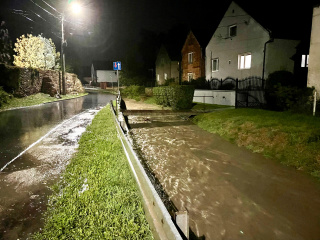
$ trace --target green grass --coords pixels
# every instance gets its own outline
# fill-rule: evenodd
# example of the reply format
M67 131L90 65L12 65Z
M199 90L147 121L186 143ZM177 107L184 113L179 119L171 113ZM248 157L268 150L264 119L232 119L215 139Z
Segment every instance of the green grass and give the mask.
M145 98L144 103L150 104L157 105L156 102L155 97L151 96L153 97L146 97L146 100Z
M89 93L80 93L77 95L71 94L63 95L62 94L60 99L54 98L56 97L51 97L47 94L42 93L38 93L33 95L21 98L13 98L8 101L8 103L3 104L0 109L0 111L7 110L11 109L12 108L26 107L51 102L69 99L75 98L87 95Z
M92 124L87 129L80 139L78 151L67 167L62 180L53 187L54 193L50 198L47 212L45 215L45 226L41 232L34 235L33 239L153 239L149 226L146 220L139 193L127 161L120 141L117 136L117 132L113 122L111 112L107 106L94 117Z
M235 143L239 146L244 146L255 152L261 153L268 157L275 159L284 164L306 172L320 180L320 119L316 117L289 113L290 112L278 112L255 109L231 109L228 110L198 115L192 120L200 127L210 132L218 134L228 140Z
M99 89L98 92L106 93L111 94L117 95L118 93L118 89L119 88L115 87L112 89Z
M203 111L203 110L207 111L212 110L223 108L233 108L230 106L226 105L222 105L212 104L202 103L194 102L192 107L191 110L199 111L199 110Z

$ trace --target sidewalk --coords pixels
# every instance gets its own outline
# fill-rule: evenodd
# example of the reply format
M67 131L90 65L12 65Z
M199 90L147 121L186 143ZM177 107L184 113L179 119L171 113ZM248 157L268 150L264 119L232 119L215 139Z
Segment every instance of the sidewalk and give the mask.
M131 131L138 146L142 150L143 156L163 186L170 198L179 210L188 210L190 218L190 228L195 235L205 237L202 239L217 239L221 240L250 239L319 240L320 236L320 184L304 174L293 169L281 165L272 160L230 143L217 135L206 132L190 122L179 119L171 119L149 116L147 121L137 118L128 119L132 129ZM139 108L139 102L126 102L128 110Z

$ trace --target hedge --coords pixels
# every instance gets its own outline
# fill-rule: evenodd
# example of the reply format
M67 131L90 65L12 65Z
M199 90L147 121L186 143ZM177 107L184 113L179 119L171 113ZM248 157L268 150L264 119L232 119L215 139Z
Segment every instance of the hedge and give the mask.
M176 86L165 86L157 87L153 88L153 94L158 105L166 106L170 106L174 110L186 109L190 109L192 106L193 99L194 93L194 86L178 85Z
M18 67L9 66L2 64L0 64L0 86L3 86L3 89L8 92L11 92L19 88L20 80L20 68Z

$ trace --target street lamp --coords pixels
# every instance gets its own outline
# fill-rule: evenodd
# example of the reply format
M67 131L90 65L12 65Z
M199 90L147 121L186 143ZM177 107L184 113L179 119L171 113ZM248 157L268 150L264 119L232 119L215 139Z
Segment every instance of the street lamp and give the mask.
M63 12L61 15L61 30L62 34L61 39L61 59L62 77L62 95L66 95L66 91L65 76L65 58L64 49L64 44L66 43L64 35L64 26L65 16ZM78 3L74 2L75 3L71 3L71 8L73 12L77 14L80 13L81 9L82 9L80 5Z

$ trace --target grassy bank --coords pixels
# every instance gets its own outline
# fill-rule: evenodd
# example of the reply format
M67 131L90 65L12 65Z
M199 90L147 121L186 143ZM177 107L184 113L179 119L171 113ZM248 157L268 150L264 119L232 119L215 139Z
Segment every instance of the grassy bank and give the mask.
M134 179L131 174L121 143L117 136L117 132L112 119L111 112L107 106L97 114L90 125L80 139L78 152L71 161L66 170L63 176L63 180L54 186L54 193L51 197L45 219L46 224L42 232L35 235L33 239L152 239L152 235L147 222L137 188Z
M314 176L320 180L320 119L316 117L293 114L286 112L277 112L253 109L234 109L204 114L195 117L193 121L202 128L210 132L218 134L228 140L235 143L239 146L244 146L254 152L261 153L267 157L273 158L286 165L294 167L299 170L302 170Z
M63 100L75 98L87 95L89 93L80 93L77 95L71 94L63 95L62 94L60 99L54 98L56 97L51 97L47 94L42 93L38 93L33 95L21 98L13 98L9 99L8 103L5 103L1 106L0 111L8 110L9 109L13 108L26 107L51 102Z

